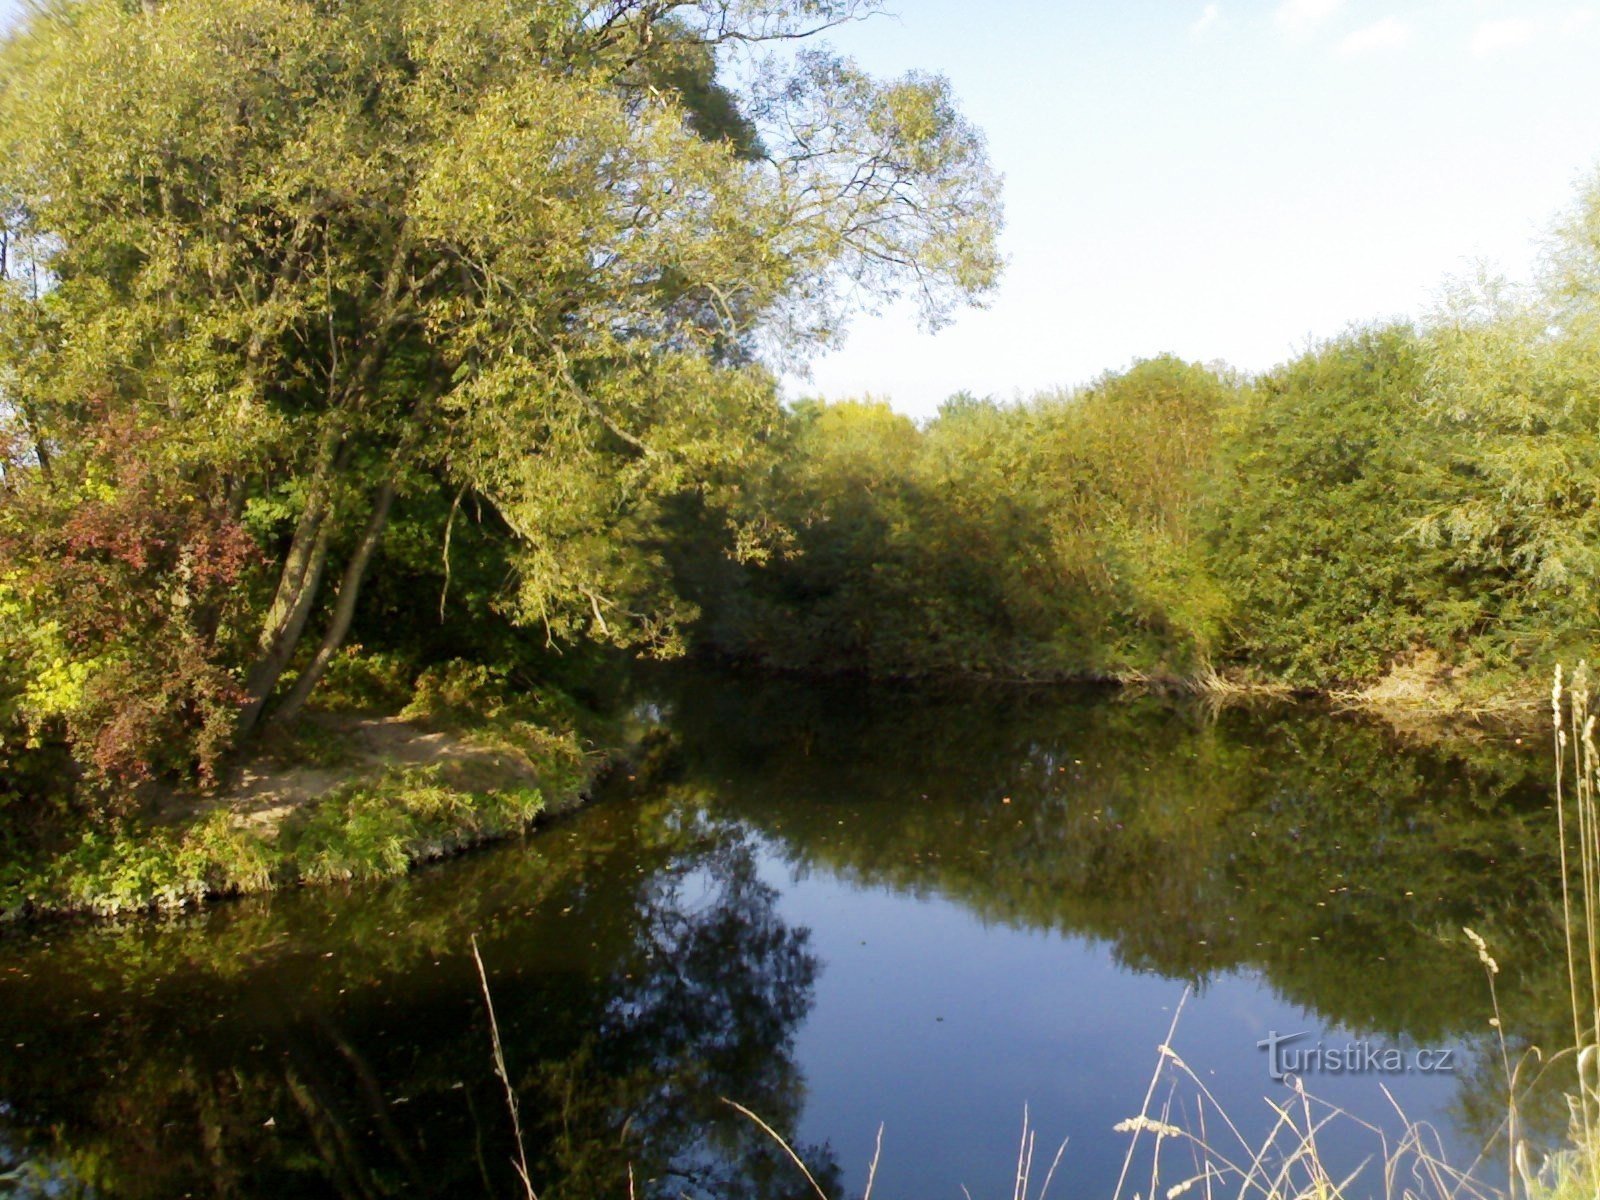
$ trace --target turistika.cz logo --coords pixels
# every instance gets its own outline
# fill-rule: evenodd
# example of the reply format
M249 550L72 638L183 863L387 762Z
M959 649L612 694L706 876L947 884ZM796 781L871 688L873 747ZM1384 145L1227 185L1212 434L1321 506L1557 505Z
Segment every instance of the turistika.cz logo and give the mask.
M1311 1036L1309 1032L1282 1034L1272 1031L1256 1047L1267 1051L1269 1077L1275 1081L1283 1081L1289 1075L1328 1074L1371 1074L1452 1073L1455 1069L1455 1050L1451 1048L1418 1048L1411 1050L1357 1040L1331 1046L1321 1041L1310 1044L1296 1044Z

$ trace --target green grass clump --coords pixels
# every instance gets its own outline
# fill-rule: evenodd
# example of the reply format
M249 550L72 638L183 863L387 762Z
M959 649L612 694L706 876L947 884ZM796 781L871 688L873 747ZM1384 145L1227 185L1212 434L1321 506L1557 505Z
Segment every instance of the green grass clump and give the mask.
M1600 1195L1600 1155L1593 1149L1580 1147L1551 1156L1546 1169L1529 1189L1530 1200L1591 1200Z
M471 790L465 785L472 773L434 766L390 770L376 780L339 788L291 817L273 842L237 825L228 810L216 810L186 828L125 826L88 831L68 851L32 868L9 871L0 884L0 914L14 916L30 911L113 916L142 911L171 911L211 898L259 892L291 884L380 879L402 875L415 863L443 857L473 845L524 831L545 809L545 793L537 786L508 786Z
M439 767L416 767L391 770L375 781L341 787L286 824L278 837L284 869L299 879L312 883L379 879L403 874L415 862L441 857L470 845L523 830L546 808L543 791L536 787L515 787L475 792L451 784L448 771Z
M399 716L448 728L479 730L516 725L535 727L547 736L560 737L594 725L598 718L559 688L518 682L507 668L456 659L429 667L418 675Z
M175 909L208 898L263 890L270 885L273 867L272 851L257 836L234 827L226 812L214 812L185 829L134 829L130 827L87 831L73 848L39 871L14 877L0 903L0 911L12 912L27 907L58 909L107 916L148 909Z
M358 645L349 645L334 656L316 690L313 703L318 710L334 712L392 711L407 703L411 695L415 669L403 655L370 650Z

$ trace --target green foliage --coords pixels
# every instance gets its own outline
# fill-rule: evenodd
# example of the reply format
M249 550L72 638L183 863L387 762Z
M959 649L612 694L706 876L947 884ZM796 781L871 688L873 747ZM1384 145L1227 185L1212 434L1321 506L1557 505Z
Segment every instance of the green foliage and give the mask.
M50 864L42 876L27 880L2 908L17 908L23 903L105 916L152 909L170 909L194 904L206 898L263 890L268 884L273 866L271 852L256 838L235 828L227 813L216 812L184 829L130 827L86 832L76 847Z
M605 721L562 690L548 685L517 682L508 668L463 660L450 660L422 670L415 682L409 699L400 716L462 731L482 739L496 736L523 737L541 745L546 738L567 739L603 725Z
M505 671L488 665L460 660L453 660L424 670L416 680L410 701L402 712L404 717L427 719L457 724L475 720L492 720L505 714L514 703Z
M956 395L922 428L878 402L802 403L790 414L775 466L749 486L792 542L736 571L687 555L676 564L706 613L700 636L715 651L773 666L894 676L965 674L1023 678L1142 677L1329 689L1384 686L1398 700L1445 683L1457 703L1490 702L1499 688L1522 692L1550 656L1593 645L1600 482L1592 407L1600 388L1580 380L1581 349L1547 308L1429 326L1355 329L1248 383L1167 357L1014 407Z
M1216 420L1233 395L1233 384L1212 370L1167 357L1139 363L1122 375L1108 375L1081 393L1042 398L1034 403L1040 426L1034 485L1050 502L1052 552L1065 586L1079 594L1087 620L1080 623L1080 637L1106 646L1103 669L1154 673L1187 672L1206 665L1220 640L1226 600L1210 577L1210 565L1198 541L1195 519L1200 506L1202 477L1216 446Z
M1399 656L1426 646L1461 657L1492 614L1498 580L1467 570L1417 532L1432 510L1458 489L1452 433L1428 421L1422 394L1427 359L1417 335L1406 326L1354 331L1257 380L1229 422L1207 519L1215 572L1232 600L1232 659L1300 687L1372 680Z
M1600 1166L1595 1151L1590 1147L1581 1145L1571 1149L1558 1151L1552 1154L1529 1190L1529 1195L1536 1200L1583 1200L1600 1192Z
M1025 406L1005 407L968 396L954 397L924 429L874 401L799 405L790 417L780 465L765 484L764 503L793 538L791 545L702 591L706 638L720 650L780 666L904 675L959 673L1036 678L1089 674L1170 673L1202 665L1220 637L1223 600L1210 579L1193 531L1196 480L1210 452L1214 422L1232 387L1205 368L1157 358L1077 392L1043 396ZM685 564L685 574L704 574L701 564Z
M658 534L665 508L685 496L727 496L779 423L773 373L757 359L787 362L832 338L858 298L913 293L931 324L995 284L999 183L943 80L919 75L881 83L818 45L760 70L724 70L766 41L807 37L864 8L854 0L696 6L627 4L600 21L586 4L465 0L444 13L424 0L356 0L331 11L294 0L171 0L145 7L104 0L30 7L0 48L0 222L10 253L0 284L0 602L6 643L24 642L17 677L0 684L0 720L65 737L88 772L117 790L152 775L214 776L235 735L272 706L289 721L331 668L362 691L338 657L374 564L403 573L378 599L409 611L403 629L418 665L479 647L424 632L419 576L445 617L530 625L548 645L586 640L674 653L694 608L670 587ZM449 554L458 517L472 508L476 564L455 579ZM392 558L377 553L391 522L401 541Z
M416 861L441 857L467 846L524 829L544 808L544 796L539 788L515 788L475 794L452 787L440 767L394 769L374 782L348 786L321 799L302 819L289 822L280 833L283 862L297 877L311 883L392 877L404 873Z
M1583 281L1593 270L1594 247L1580 236L1600 215L1600 190L1591 186L1554 252L1543 288L1522 294L1490 278L1455 287L1427 330L1430 355L1425 395L1429 411L1462 444L1461 488L1438 505L1421 528L1426 542L1445 551L1466 568L1504 580L1505 621L1521 645L1542 651L1541 674L1566 651L1586 653L1600 627L1596 613L1600 598L1600 445L1593 435L1600 417L1600 367L1593 339L1600 326L1600 294Z
M318 705L332 711L396 711L407 703L413 692L414 667L398 653L367 650L360 645L346 645L332 660L318 692Z

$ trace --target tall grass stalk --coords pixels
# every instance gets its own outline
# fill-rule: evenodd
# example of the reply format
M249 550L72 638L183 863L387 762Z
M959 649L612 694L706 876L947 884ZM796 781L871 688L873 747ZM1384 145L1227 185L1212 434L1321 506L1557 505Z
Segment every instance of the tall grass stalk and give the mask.
M508 1074L487 975L474 934L470 940L473 957L479 975L491 1032L492 1054L496 1074L503 1084L514 1133L517 1156L514 1165L528 1200L539 1200L532 1184L527 1159L525 1141L520 1120L520 1111L516 1093ZM631 1192L631 1170L630 1166L630 1188Z
M1385 1197L1389 1200L1506 1200L1498 1190L1451 1166L1435 1129L1409 1118L1386 1088L1384 1094L1404 1126L1398 1136L1308 1092L1300 1079L1290 1076L1290 1095L1283 1099L1265 1099L1273 1118L1264 1135L1248 1136L1200 1077L1171 1046L1171 1032L1159 1049L1159 1060L1141 1114L1117 1124L1116 1130L1133 1134L1126 1160L1130 1165L1144 1137L1149 1136L1149 1176L1134 1200L1172 1200L1198 1188L1208 1200L1339 1200L1356 1195ZM1342 1176L1335 1175L1319 1138L1334 1123L1352 1127L1370 1137L1376 1150ZM1164 1081L1168 1091L1159 1108L1152 1112L1151 1101ZM1121 1200L1129 1172L1127 1164L1113 1200ZM1180 1097L1180 1088L1193 1090L1192 1105ZM1179 1156L1185 1165L1175 1173L1169 1161ZM1353 1190L1364 1175L1370 1180L1359 1192Z
M783 1150L803 1175L819 1200L831 1200L804 1163L802 1159L789 1142L756 1113L743 1105L725 1097L722 1100L754 1123ZM878 1155L874 1155L871 1173L875 1175ZM880 1124L878 1145L881 1150L882 1128ZM870 1197L870 1185L866 1197Z
M1580 662L1567 685L1560 667L1556 668L1551 695L1563 920L1576 1064L1576 1090L1570 1096L1576 1152L1557 1168L1565 1181L1579 1179L1591 1195L1600 1189L1600 1078L1596 1059L1600 1051L1600 759L1595 740L1597 714L1592 710L1591 673L1586 663ZM1576 845L1579 896L1572 897L1573 841Z
M1028 1109L1025 1104L1013 1188L1013 1200L1046 1200L1050 1186L1067 1146L1066 1138L1060 1143L1037 1194L1031 1192L1036 1145L1036 1129L1032 1126ZM819 1200L834 1200L818 1183L800 1156L788 1141L760 1116L743 1105L724 1097L723 1102L745 1116L782 1149L802 1174ZM860 1200L871 1200L882 1150L884 1127L881 1123L877 1132L873 1156L869 1164L866 1184ZM961 1190L966 1200L972 1200L971 1194L963 1184Z

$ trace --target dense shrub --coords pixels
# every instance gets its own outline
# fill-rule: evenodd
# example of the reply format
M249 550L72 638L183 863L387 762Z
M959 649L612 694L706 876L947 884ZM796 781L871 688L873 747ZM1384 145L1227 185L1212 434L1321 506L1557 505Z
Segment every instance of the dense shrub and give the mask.
M1257 380L1234 413L1222 441L1205 520L1210 562L1231 603L1230 660L1291 684L1313 686L1373 679L1398 657L1424 647L1460 655L1492 616L1502 578L1459 566L1452 555L1418 536L1422 521L1461 492L1459 437L1431 419L1423 404L1424 348L1411 328L1397 326L1350 333Z

